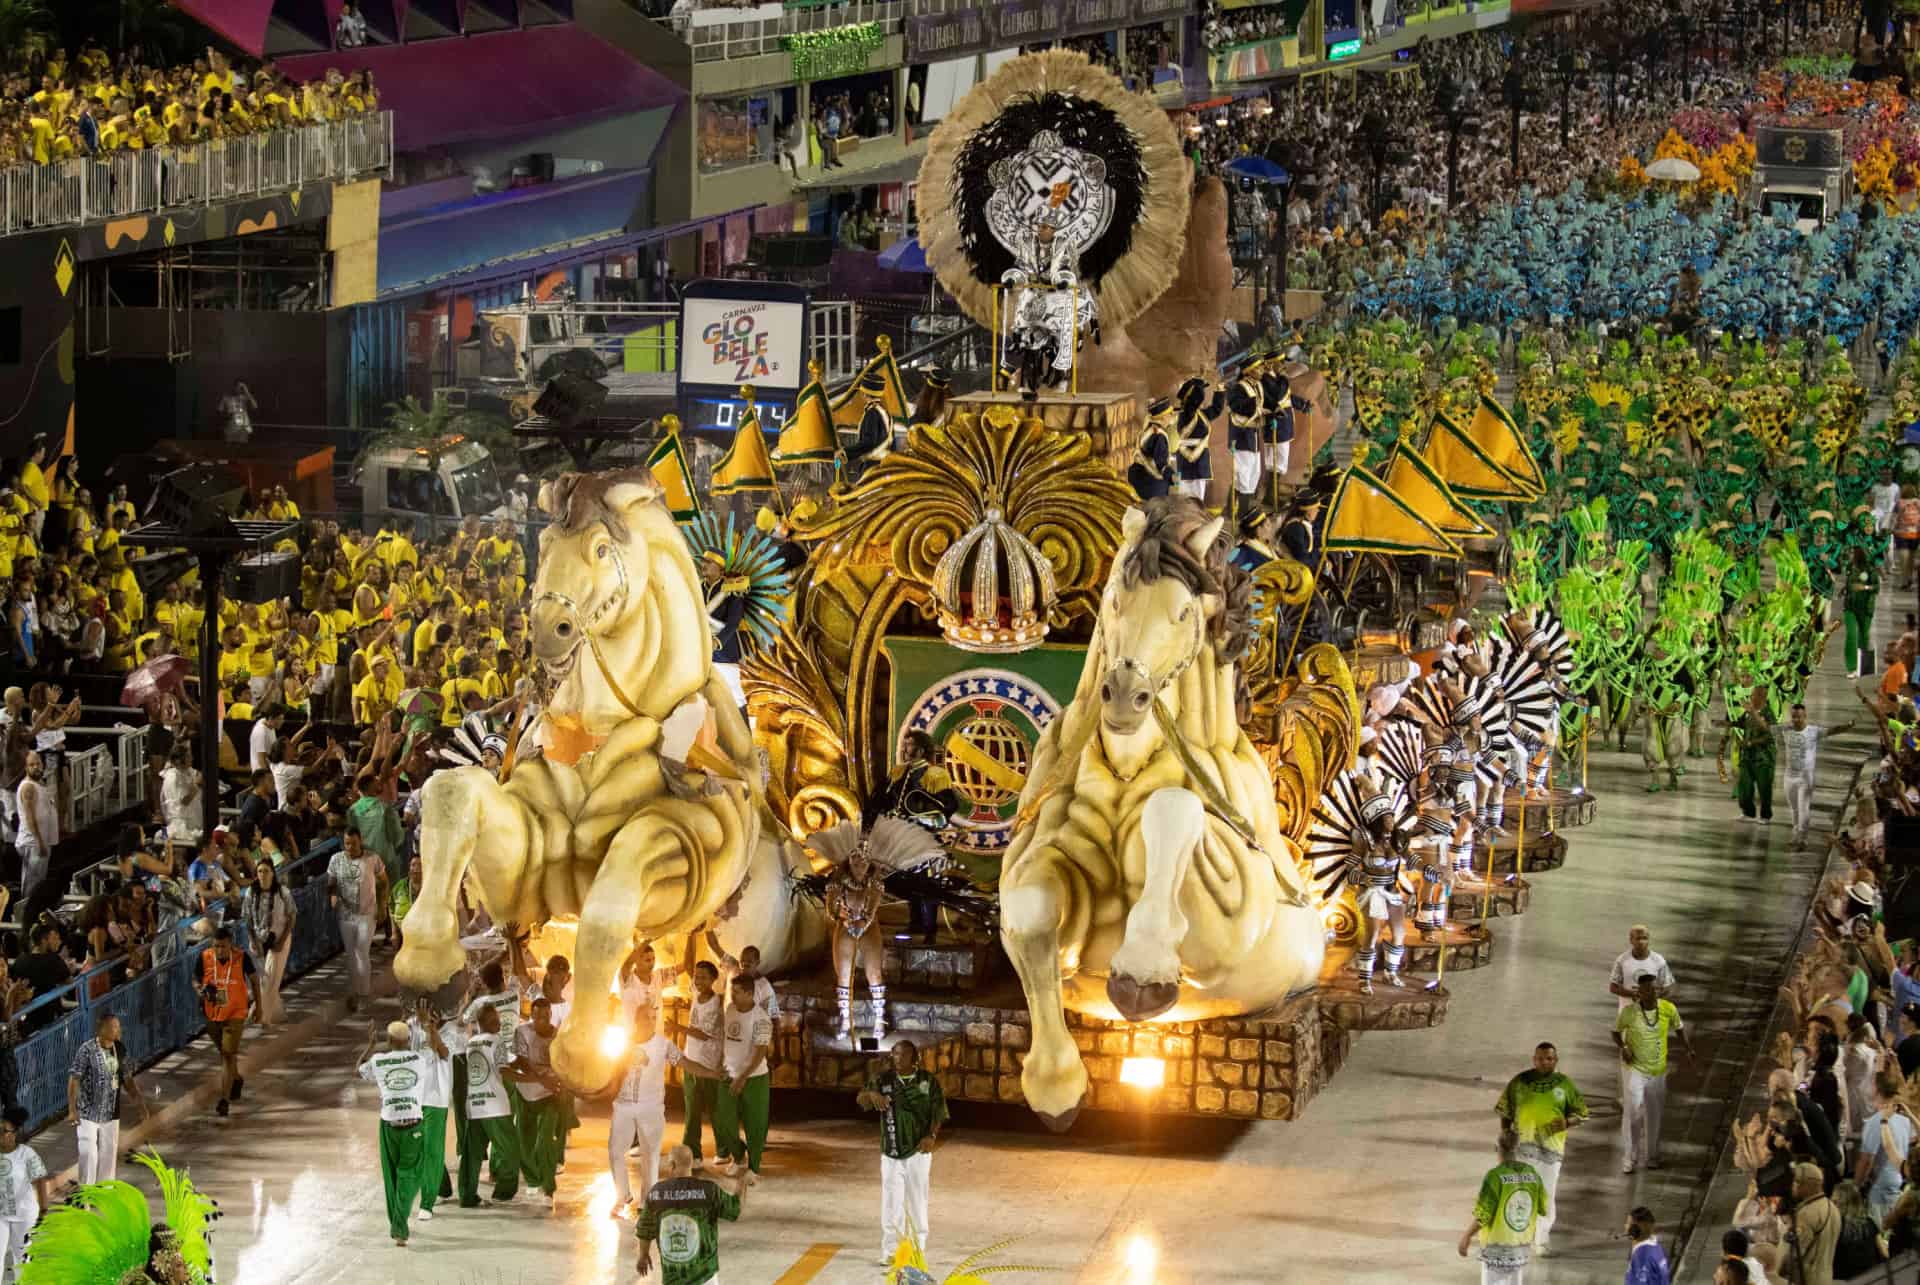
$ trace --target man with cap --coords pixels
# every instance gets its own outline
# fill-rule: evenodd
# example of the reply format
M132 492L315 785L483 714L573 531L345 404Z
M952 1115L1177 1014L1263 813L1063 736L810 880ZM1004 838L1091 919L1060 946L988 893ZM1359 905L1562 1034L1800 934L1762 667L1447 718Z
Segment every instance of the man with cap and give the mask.
M1224 391L1217 390L1210 401L1207 397L1208 383L1199 377L1191 377L1182 383L1176 395L1176 422L1178 427L1177 466L1179 492L1204 502L1212 478L1210 446L1212 420L1222 412L1226 399Z
M1255 366L1250 366L1225 390L1229 429L1229 442L1233 463L1233 484L1236 512L1247 512L1256 504L1261 477L1261 440L1267 413L1263 398L1263 388Z
M392 687L393 659L384 652L374 653L367 675L355 684L352 692L354 721L364 726L373 724L391 708L399 690Z
M1318 491L1308 490L1303 492L1280 529L1279 538L1286 556L1309 567L1313 567L1318 543L1317 524L1324 499Z
M1177 473L1172 463L1173 443L1171 429L1174 422L1174 401L1164 397L1153 400L1148 407L1148 418L1127 475L1130 484L1141 501L1167 496Z
M395 1021L385 1026L386 1048L376 1053L382 1030L377 1023L370 1027L368 1042L358 1064L359 1077L378 1086L380 1096L379 1155L390 1234L396 1246L407 1245L412 1206L422 1184L426 1143L423 1119L422 1091L435 1071L429 1064L429 1057L444 1061L450 1056L437 1027L427 1027L429 1049L417 1050L412 1047L412 1032L406 1022Z
M951 392L951 376L945 368L936 365L927 367L922 373L923 381L920 397L915 402L910 419L910 423L937 426L946 419Z
M848 485L856 484L867 470L890 452L893 441L893 427L891 418L883 402L886 389L885 374L877 368L866 372L858 386L858 392L868 400L859 420L854 444L841 450L841 468Z
M1290 449L1294 434L1294 410L1288 377L1279 369L1279 357L1271 357L1258 364L1266 415L1262 439L1263 462L1270 478L1275 496L1290 463Z

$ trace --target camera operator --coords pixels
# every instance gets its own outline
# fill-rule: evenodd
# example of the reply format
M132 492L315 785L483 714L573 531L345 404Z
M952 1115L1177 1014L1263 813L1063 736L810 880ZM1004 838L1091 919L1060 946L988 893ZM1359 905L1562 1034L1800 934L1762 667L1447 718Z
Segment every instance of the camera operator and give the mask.
M1790 1279L1800 1285L1832 1285L1834 1257L1843 1221L1837 1206L1824 1192L1824 1177L1819 1167L1810 1162L1794 1165L1792 1194L1782 1205L1782 1213L1790 1216L1787 1253L1783 1264Z
M247 979L253 970L252 962L235 948L232 931L224 926L216 930L211 949L201 954L199 993L208 1022L208 1032L222 1056L222 1094L216 1106L216 1115L228 1116L230 1102L239 1099L244 1083L238 1073L238 1055L244 1030L252 1015L251 990Z

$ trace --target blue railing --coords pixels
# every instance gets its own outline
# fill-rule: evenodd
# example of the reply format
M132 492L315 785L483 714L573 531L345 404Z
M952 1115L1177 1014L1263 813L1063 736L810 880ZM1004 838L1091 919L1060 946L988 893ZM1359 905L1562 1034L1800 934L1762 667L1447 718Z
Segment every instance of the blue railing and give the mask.
M68 1076L75 1053L93 1034L98 1012L104 1008L120 1018L124 1043L133 1066L143 1068L200 1038L207 1024L196 988L200 956L211 943L188 941L189 926L203 918L218 925L229 902L212 902L204 915L191 915L152 943L153 968L97 998L90 997L91 982L120 961L104 963L22 1008L15 1021L49 1006L62 1006L61 1017L16 1045L13 1051L18 1102L28 1113L28 1132L34 1132L66 1114ZM280 875L290 883L306 882L292 890L297 914L287 980L297 977L341 951L337 922L329 909L325 865L340 841L330 839L284 867ZM231 925L238 945L246 946L246 926L237 917Z

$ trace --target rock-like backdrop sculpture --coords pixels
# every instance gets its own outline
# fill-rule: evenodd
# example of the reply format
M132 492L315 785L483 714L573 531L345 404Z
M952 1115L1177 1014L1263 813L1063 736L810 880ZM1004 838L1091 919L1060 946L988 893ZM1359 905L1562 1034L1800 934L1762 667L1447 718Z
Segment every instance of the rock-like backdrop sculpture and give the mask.
M783 829L766 814L756 753L734 697L715 674L704 594L688 545L647 471L566 475L542 488L541 505L554 523L543 534L532 603L533 649L552 687L529 739L539 750L518 762L503 785L480 766L436 774L426 785L421 825L424 886L406 920L396 971L403 985L435 988L465 965L454 914L464 879L496 922L532 927L569 916L579 919L573 967L577 1000L552 1046L554 1069L576 1091L595 1092L611 1080L619 1050L601 1039L614 1015L613 980L636 938L663 940L702 925L738 893L738 909L725 923L739 939L760 945L765 970L774 971L824 940L823 923L788 896Z

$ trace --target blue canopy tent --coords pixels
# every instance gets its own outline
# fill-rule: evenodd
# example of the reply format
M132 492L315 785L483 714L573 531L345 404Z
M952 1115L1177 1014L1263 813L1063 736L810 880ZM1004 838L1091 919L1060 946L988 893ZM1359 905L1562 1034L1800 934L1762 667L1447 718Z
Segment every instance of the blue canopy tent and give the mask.
M931 271L922 248L916 237L907 237L897 241L878 254L878 262L882 267L895 271L927 275Z
M1286 184L1290 177L1286 169L1263 156L1255 154L1239 157L1228 163L1224 168L1231 173L1260 183Z

